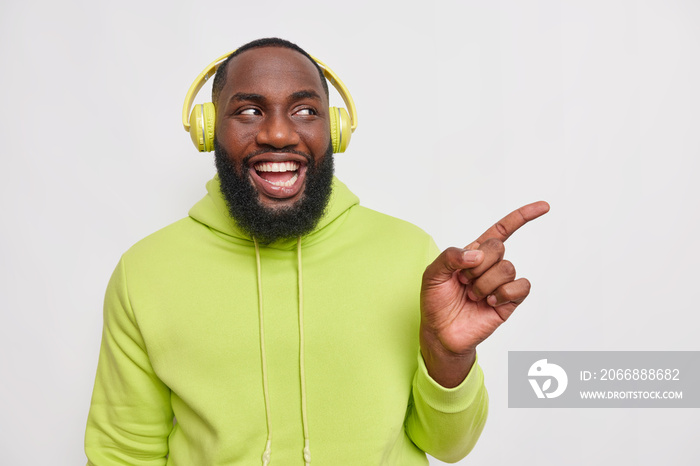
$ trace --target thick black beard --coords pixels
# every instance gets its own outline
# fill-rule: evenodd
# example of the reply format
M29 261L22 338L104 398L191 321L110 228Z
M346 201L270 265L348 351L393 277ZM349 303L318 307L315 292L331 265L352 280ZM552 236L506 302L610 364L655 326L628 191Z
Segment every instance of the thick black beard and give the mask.
M308 155L296 151L274 150L274 152L291 152L302 155L307 158L306 183L302 197L294 205L270 210L259 201L258 193L248 176L248 160L253 156L264 152L257 152L246 157L240 167L236 167L227 153L215 138L215 163L220 178L221 190L229 208L229 213L239 228L262 244L269 244L281 239L295 238L311 233L326 210L331 193L334 168L332 145L329 146L321 163L317 166Z

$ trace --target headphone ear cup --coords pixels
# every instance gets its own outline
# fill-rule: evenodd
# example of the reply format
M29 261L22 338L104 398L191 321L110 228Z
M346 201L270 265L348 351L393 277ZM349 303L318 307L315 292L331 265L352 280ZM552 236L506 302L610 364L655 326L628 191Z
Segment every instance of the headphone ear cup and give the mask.
M334 153L341 153L345 151L349 144L351 135L351 125L350 118L347 112L344 108L333 107L329 107L331 139Z
M195 105L191 113L189 121L190 127L190 136L196 148L201 152L209 152L214 150L215 120L215 108L212 102Z

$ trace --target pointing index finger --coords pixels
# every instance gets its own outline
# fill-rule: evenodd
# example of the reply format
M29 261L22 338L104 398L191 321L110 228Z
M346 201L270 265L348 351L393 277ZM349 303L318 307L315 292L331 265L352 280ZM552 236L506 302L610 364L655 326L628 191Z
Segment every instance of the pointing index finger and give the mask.
M544 201L540 201L523 206L517 209L506 216L499 221L482 234L475 242L477 247L486 240L494 238L504 241L510 237L514 232L527 223L543 215L549 211L550 207L548 203Z

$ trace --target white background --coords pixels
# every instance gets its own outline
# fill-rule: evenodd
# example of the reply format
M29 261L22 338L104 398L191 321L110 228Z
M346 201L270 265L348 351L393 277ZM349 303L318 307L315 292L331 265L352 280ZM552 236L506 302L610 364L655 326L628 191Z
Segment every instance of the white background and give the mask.
M337 156L337 173L360 197L364 205L410 221L432 234L440 246L464 246L511 209L542 198L550 202L552 211L511 238L506 254L533 283L532 295L511 320L479 348L491 398L491 414L480 442L463 465L698 465L697 409L508 409L507 404L507 351L520 350L698 350L697 279L700 189L695 183L700 163L700 2L674 0L489 1L385 2L273 1L110 2L46 1L3 2L0 8L1 155L0 314L0 463L4 465L71 465L85 463L82 442L101 336L101 307L105 285L121 253L142 237L182 217L204 193L204 184L214 173L212 156L196 153L180 122L182 100L191 80L214 58L252 39L274 35L292 40L328 63L350 87L361 121L347 154ZM208 87L197 101L207 100Z

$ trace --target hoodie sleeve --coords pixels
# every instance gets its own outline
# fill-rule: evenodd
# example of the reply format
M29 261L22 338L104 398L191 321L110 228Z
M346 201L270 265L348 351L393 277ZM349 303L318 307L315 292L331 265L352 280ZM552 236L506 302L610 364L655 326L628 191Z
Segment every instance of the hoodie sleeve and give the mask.
M488 396L483 380L483 373L476 360L464 381L456 387L448 389L441 386L430 377L421 355L418 354L418 368L414 377L412 387L412 398L409 404L405 428L409 437L420 449L442 461L455 462L465 457L475 445L484 427L488 411Z
M173 415L170 403L170 389L155 375L128 296L125 266L123 257L110 279L105 298L103 333L95 383L85 436L85 448L89 466L114 466L118 465L141 466L165 465L168 452L167 438L173 428Z
M455 462L465 457L472 449L479 438L485 424L488 412L488 396L484 383L483 373L478 363L478 356L464 381L456 387L448 389L440 385L429 376L422 354L418 351L418 367L414 376L405 425L405 429L409 437L421 450L442 461ZM440 250L431 238L426 253L426 267L439 255Z

